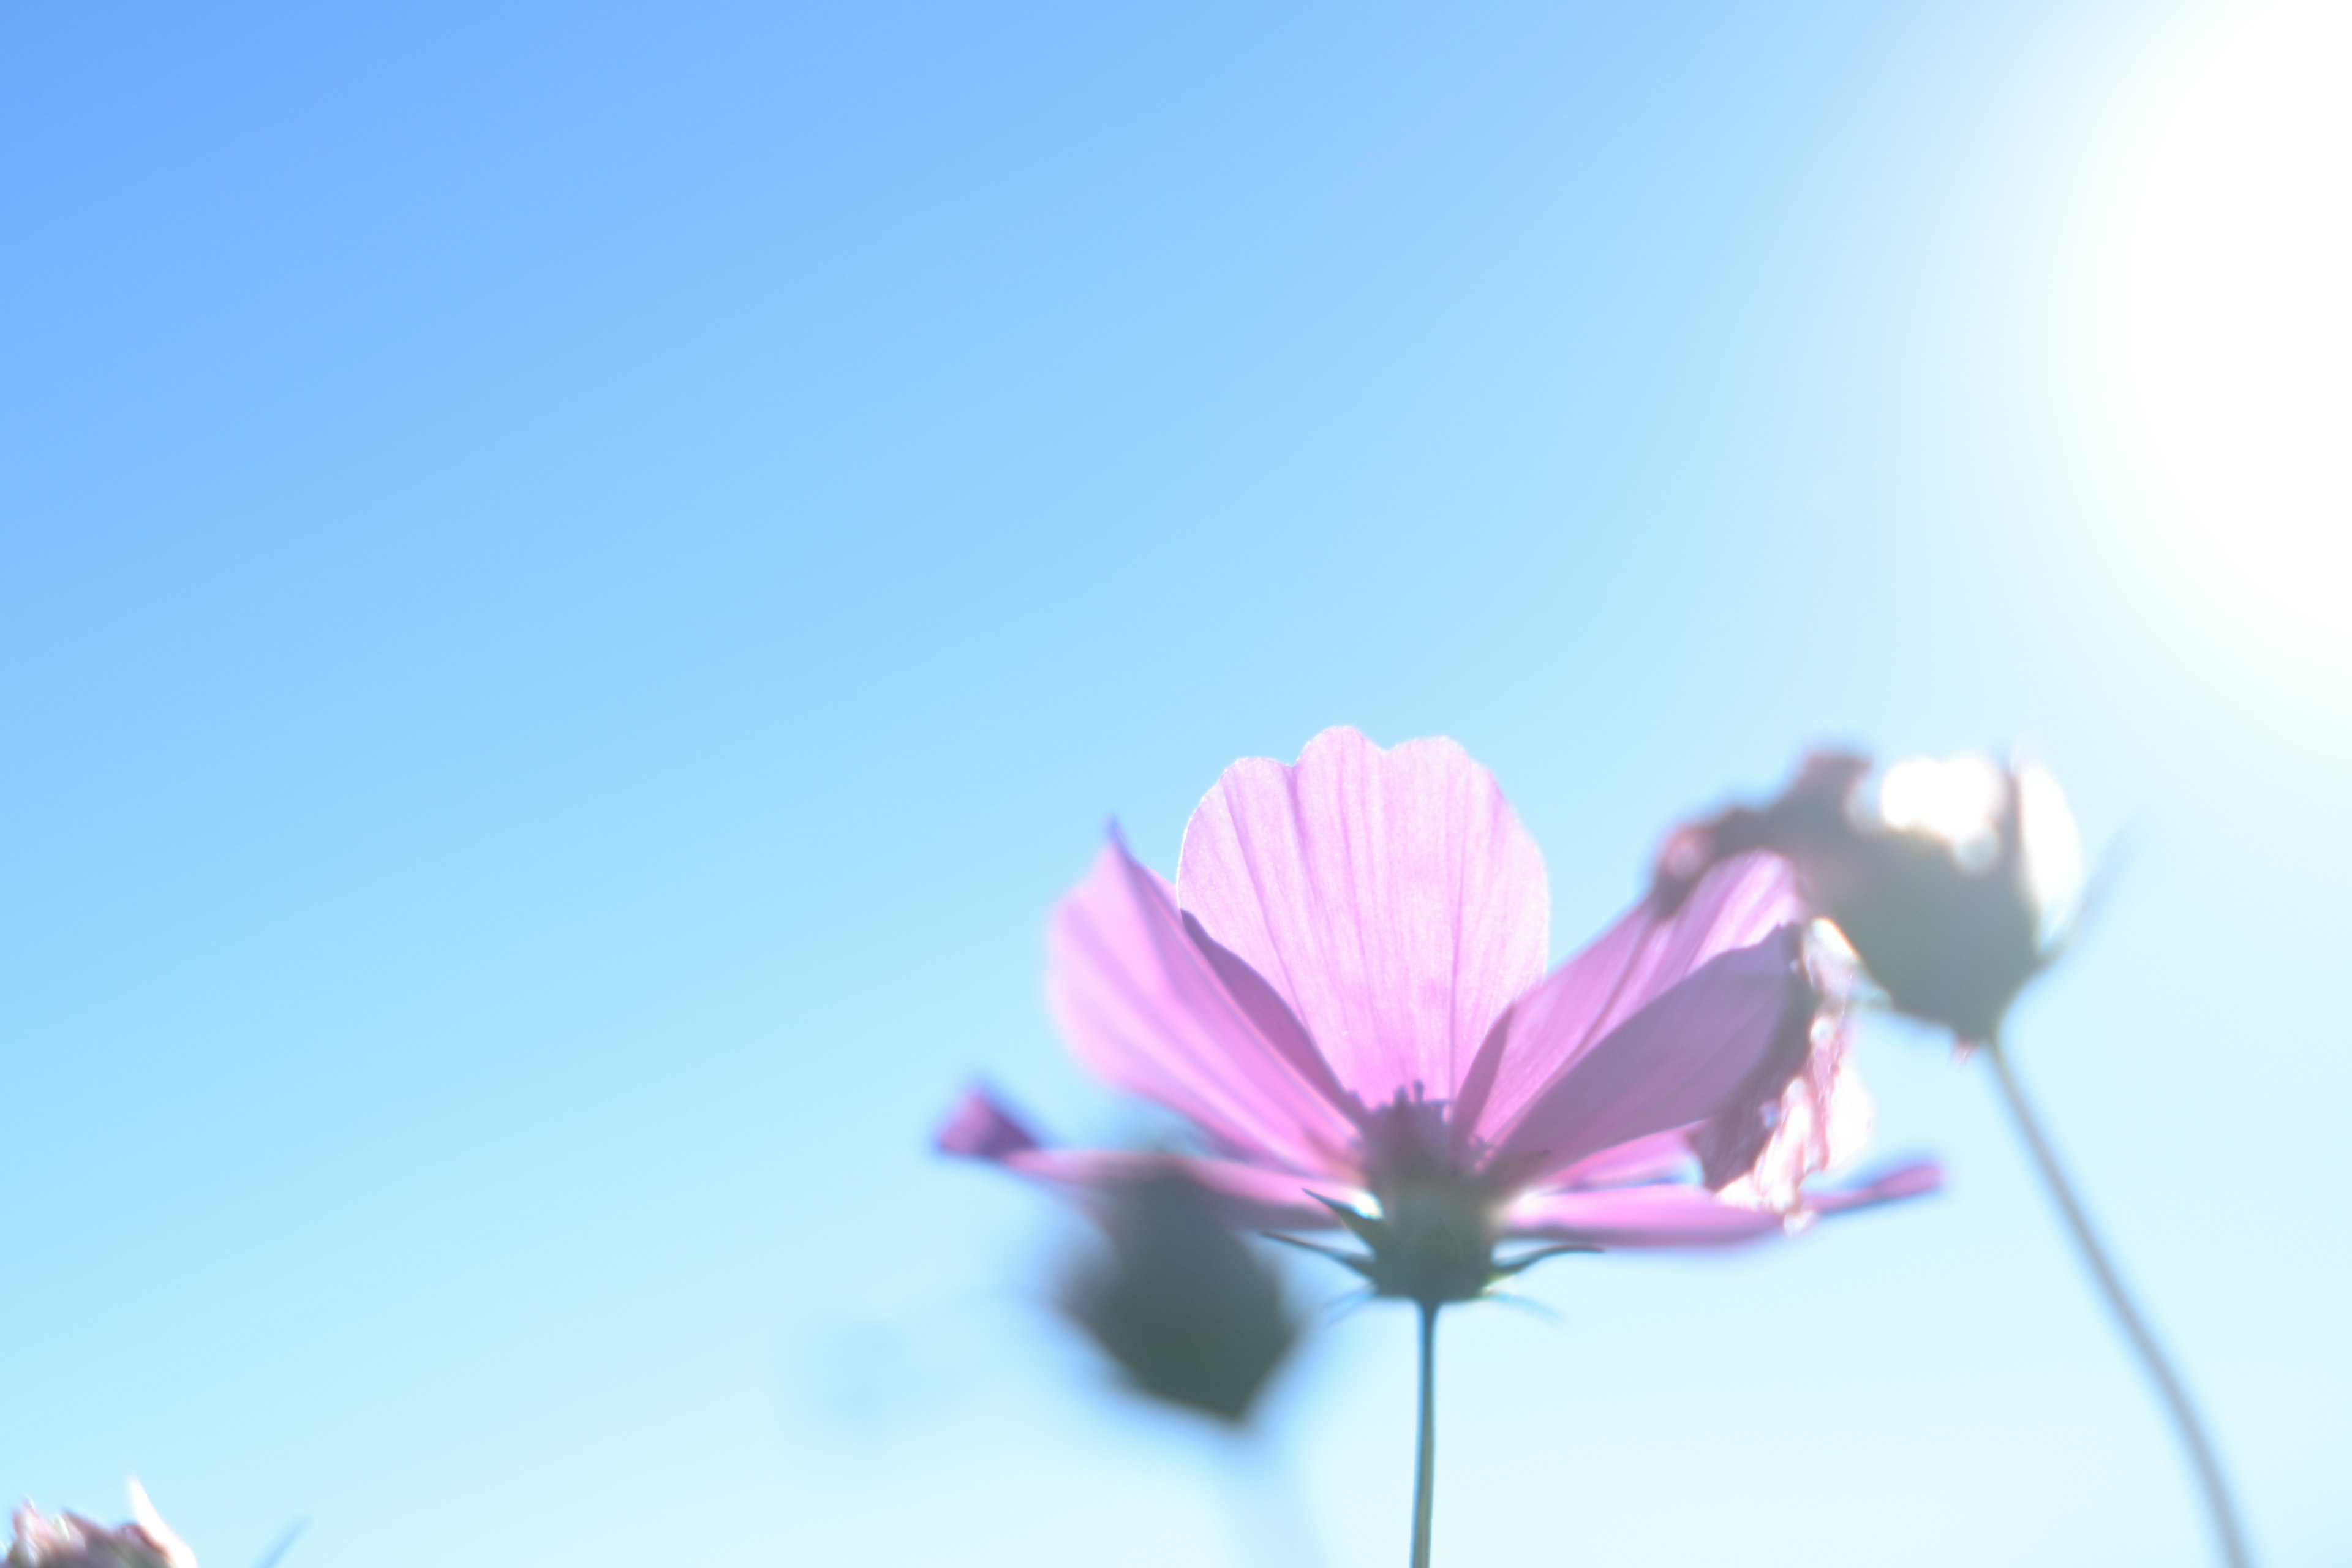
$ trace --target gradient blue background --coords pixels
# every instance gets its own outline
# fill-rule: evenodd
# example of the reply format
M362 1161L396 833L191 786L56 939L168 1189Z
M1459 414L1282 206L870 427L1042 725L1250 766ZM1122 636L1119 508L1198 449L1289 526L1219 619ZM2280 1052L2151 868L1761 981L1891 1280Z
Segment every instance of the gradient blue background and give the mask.
M2352 878L2352 660L2228 590L2130 457L2102 313L2135 150L2231 9L2182 3L1425 7L1278 5L9 6L0 22L0 1058L6 1070L0 1489L112 1518L133 1469L212 1568L239 1568L304 1515L292 1564L1400 1562L1409 1504L1410 1322L1394 1309L1348 1316L1285 1377L1255 1454L1122 1401L1034 1306L1064 1229L1038 1194L926 1153L932 1123L978 1073L1074 1138L1134 1125L1064 1057L1039 1003L1040 923L1116 814L1160 868L1220 767L1350 721L1384 742L1449 732L1496 772L1547 853L1563 952L1632 896L1655 836L1678 813L1772 783L1812 739L1941 751L2030 736L2071 786L2092 843L2131 846L2106 918L2020 1015L2017 1056L2211 1414L2271 1563L2352 1556L2352 1294L2340 1173L2352 1073L2343 889ZM1863 1042L1888 1151L1939 1151L1949 1195L1727 1260L1567 1259L1533 1278L1564 1324L1488 1307L1445 1324L1439 1560L1454 1563L2196 1563L2208 1556L2174 1449L2040 1202L1981 1072L1890 1022Z

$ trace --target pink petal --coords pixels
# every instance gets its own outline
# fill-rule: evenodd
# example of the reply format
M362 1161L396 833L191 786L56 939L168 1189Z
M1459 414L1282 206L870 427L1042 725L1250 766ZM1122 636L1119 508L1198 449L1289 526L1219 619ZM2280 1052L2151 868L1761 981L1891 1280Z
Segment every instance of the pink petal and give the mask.
M1799 966L1799 928L1788 927L1755 946L1719 955L1575 1057L1496 1143L1488 1162L1522 1180L1539 1181L1615 1145L1717 1116L1729 1106L1776 1098L1806 1059L1814 996ZM1531 1008L1530 1023L1539 1029L1542 1015Z
M1061 901L1049 927L1048 1003L1064 1034L1081 1061L1105 1081L1182 1113L1228 1149L1296 1169L1316 1171L1343 1163L1356 1130L1335 1102L1339 1090L1303 1030L1271 989L1239 959L1189 934L1166 882L1132 858L1114 835L1086 880Z
M1783 1215L1728 1203L1701 1186L1647 1186L1599 1191L1551 1193L1522 1200L1511 1212L1506 1226L1508 1236L1629 1248L1733 1245L1779 1234L1786 1227Z
M1934 1160L1919 1160L1887 1168L1853 1185L1832 1189L1808 1189L1802 1201L1806 1209L1822 1214L1846 1212L1938 1192L1943 1184L1943 1168Z
M1730 1202L1703 1187L1663 1185L1533 1194L1517 1203L1507 1218L1506 1234L1515 1237L1585 1243L1604 1247L1705 1247L1739 1244L1786 1231L1792 1217L1801 1226L1806 1216L1833 1215L1932 1193L1941 1187L1942 1168L1932 1161L1918 1161L1891 1168L1851 1187L1805 1191L1794 1216L1775 1209Z
M1309 1188L1344 1202L1363 1202L1365 1195L1347 1184L1321 1181L1234 1161L1125 1151L1071 1151L1042 1148L1011 1111L982 1089L970 1091L941 1128L935 1142L942 1152L982 1161L1041 1181L1080 1189L1100 1189L1173 1169L1193 1179L1217 1199L1221 1219L1235 1226L1325 1229L1336 1224L1330 1211L1309 1196Z
M940 1152L962 1157L995 1161L1039 1148L1039 1141L1021 1121L982 1087L970 1089L935 1136L935 1145Z
M1674 1180L1693 1173L1696 1163L1688 1131L1678 1129L1615 1144L1559 1171L1551 1180L1563 1188L1584 1190L1621 1187Z
M1473 1071L1454 1117L1457 1127L1490 1143L1599 1041L1671 987L1724 952L1754 945L1781 925L1803 921L1808 915L1786 861L1759 852L1737 858L1713 868L1669 917L1646 900L1544 980L1539 989L1518 1004L1507 1022L1507 1043L1498 1037Z
M1781 1060L1759 1068L1755 1079L1709 1123L1693 1131L1690 1141L1702 1163L1702 1182L1719 1191L1741 1180L1768 1205L1786 1207L1810 1176L1853 1160L1865 1145L1875 1121L1874 1104L1848 1050L1851 1029L1844 1015L1833 1007L1814 1016L1801 1053L1793 1031L1787 1047L1795 1065Z
M75 1543L63 1532L62 1526L43 1516L27 1501L22 1503L12 1516L16 1545L34 1552L65 1548Z
M195 1559L192 1550L163 1520L142 1484L133 1477L128 1482L128 1490L136 1523L131 1527L141 1533L172 1568L195 1568Z
M1073 1187L1099 1188L1171 1170L1193 1179L1218 1200L1219 1217L1235 1226L1294 1229L1330 1228L1337 1223L1330 1210L1316 1201L1309 1191L1360 1206L1367 1196L1349 1184L1315 1181L1234 1161L1124 1151L1039 1150L1010 1156L1002 1162L1007 1168L1032 1178Z
M1416 740L1384 752L1351 728L1332 728L1309 742L1294 767L1254 758L1232 765L1190 820L1177 875L1181 904L1213 939L1265 979L1307 1030L1337 1077L1369 1109L1419 1086L1429 1100L1450 1099L1493 1024L1514 998L1540 977L1548 945L1549 900L1541 856L1489 774L1450 739Z

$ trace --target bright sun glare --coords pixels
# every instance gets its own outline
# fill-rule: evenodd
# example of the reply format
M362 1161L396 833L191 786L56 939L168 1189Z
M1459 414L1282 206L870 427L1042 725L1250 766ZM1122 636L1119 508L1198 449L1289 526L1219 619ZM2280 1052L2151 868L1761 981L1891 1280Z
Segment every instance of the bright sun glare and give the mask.
M2352 646L2352 2L2294 0L2253 10L2221 38L2170 105L2145 157L2118 299L2125 387L2147 460L2233 583L2331 643Z

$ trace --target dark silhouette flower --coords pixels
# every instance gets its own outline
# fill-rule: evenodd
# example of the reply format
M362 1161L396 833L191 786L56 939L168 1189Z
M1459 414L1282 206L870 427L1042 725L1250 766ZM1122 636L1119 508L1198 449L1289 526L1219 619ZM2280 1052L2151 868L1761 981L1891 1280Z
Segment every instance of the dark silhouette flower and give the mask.
M1104 1245L1075 1268L1064 1284L1061 1309L1150 1396L1232 1423L1240 1424L1298 1335L1274 1272L1220 1220L1214 1197L1178 1169L1166 1168L1114 1184L1102 1192L1097 1215Z
M1979 757L1902 761L1874 777L1871 758L1827 750L1810 755L1782 795L1761 807L1738 806L1675 832L1661 855L1653 899L1663 914L1677 910L1715 867L1765 850L1791 864L1812 910L1834 922L1894 1008L1951 1028L1963 1042L1990 1040L2021 988L2054 958L2081 876L2081 844L2063 794L2046 771L2032 764L2005 768Z

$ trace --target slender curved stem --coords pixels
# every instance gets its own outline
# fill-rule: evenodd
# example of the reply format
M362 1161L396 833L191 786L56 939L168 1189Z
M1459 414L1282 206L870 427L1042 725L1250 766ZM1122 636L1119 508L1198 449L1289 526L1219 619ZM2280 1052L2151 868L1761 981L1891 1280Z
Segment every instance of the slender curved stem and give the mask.
M1426 1301L1421 1304L1419 1351L1419 1426L1412 1568L1430 1568L1433 1502L1434 1433L1433 1388L1434 1331L1439 1304Z
M2025 1097L2000 1041L1994 1038L1984 1046L2011 1113L2105 1299L2141 1361L2189 1453L2225 1562L2231 1568L2248 1568L2251 1560L2237 1513L2213 1447L2183 1384L2128 1293L2059 1163L2055 1152Z

